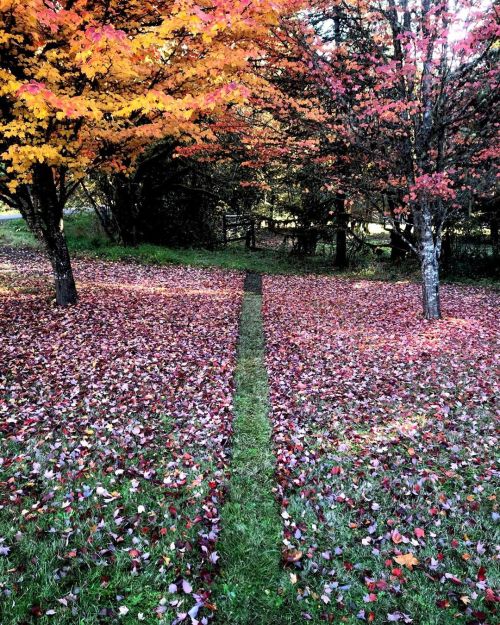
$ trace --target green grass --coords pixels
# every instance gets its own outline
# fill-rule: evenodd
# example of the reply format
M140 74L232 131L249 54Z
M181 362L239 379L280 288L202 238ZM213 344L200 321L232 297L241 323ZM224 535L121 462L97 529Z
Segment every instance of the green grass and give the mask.
M170 583L175 581L183 564L171 544L177 540L196 542L198 526L187 529L182 516L193 517L197 512L197 503L189 489L175 501L181 513L178 519L170 519L167 508L173 502L159 479L136 481L127 475L129 469L134 477L135 459L122 474L85 466L71 475L63 472L64 478L44 481L38 476L55 468L61 451L69 453L79 445L75 440L58 439L60 446L51 445L52 437L48 436L48 442L33 441L28 449L17 443L8 443L1 451L17 460L6 468L0 465L0 482L4 485L15 482L19 499L23 495L21 513L21 501L10 503L0 516L0 537L5 537L11 548L8 558L0 557L0 623L18 625L35 622L46 625L56 622L60 625L79 623L93 625L103 622L102 608L115 615L120 606L126 606L130 612L119 620L125 625L138 623L137 615L142 612L149 615L144 623L171 622L177 612L169 608L160 622L154 614L163 597L173 598L168 589ZM150 458L157 468L158 475L169 472L170 455L163 447L160 452L141 449L142 459ZM130 549L138 549L138 571L131 573ZM95 494L98 486L113 494L114 500L109 503ZM36 457L41 473L34 476L31 472L32 462ZM159 524L168 529L166 536L158 535ZM61 609L60 599L69 601L67 609ZM170 432L170 422L165 418L163 427ZM136 512L141 505L146 509L142 516ZM57 616L47 614L48 609L55 609ZM78 617L71 611L72 606L78 609ZM88 434L89 445L96 436ZM146 560L141 557L144 553L150 554ZM118 622L114 616L108 622ZM64 508L64 501L72 503ZM123 517L119 525L117 517Z
M65 216L65 226L68 245L73 256L96 258L113 261L133 261L141 264L164 265L172 264L202 267L218 267L224 269L246 271L271 274L339 274L347 278L371 280L392 281L408 280L416 282L420 282L420 273L417 263L412 260L396 265L390 263L387 249L381 257L374 257L371 253L359 258L355 267L340 272L334 268L331 255L325 247L324 253L313 257L299 258L290 254L287 250L271 249L246 250L241 242L233 243L224 248L212 250L197 248L174 248L150 244L142 244L135 247L126 247L111 243L98 223L94 214L81 212ZM0 221L0 244L18 247L34 247L38 245L22 220ZM475 276L453 275L449 274L441 282L453 282L499 288L498 279Z
M126 247L110 242L97 223L93 214L76 214L68 215L65 219L65 228L69 248L73 255L104 259L114 261L132 261L144 264L163 265L174 264L189 265L201 267L219 267L225 269L272 273L306 273L314 271L322 273L328 270L328 262L322 257L302 260L295 258L284 252L266 249L254 251L246 250L240 242L215 250L187 248L177 249L151 244L142 244L135 247ZM18 247L38 247L37 243L22 220L0 221L0 244Z
M332 454L332 460L321 463L308 474L308 484L332 484L332 492L341 492L354 502L353 508L337 506L333 510L327 501L320 499L314 509L299 493L290 495L288 509L292 517L300 520L314 536L316 559L321 568L321 558L317 554L338 547L342 548L342 555L331 557L326 566L335 572L333 579L346 589L346 605L335 605L336 593L332 593L332 604L324 607L318 599L328 578L315 575L309 562L297 572L298 580L296 591L303 594L306 587L309 594L302 602L302 609L309 614L311 625L321 625L325 620L325 614L335 615L335 621L354 625L360 622L356 615L359 606L365 607L367 615L373 608L376 614L375 623L386 623L382 615L400 611L425 617L420 623L427 625L447 625L464 622L463 605L458 597L470 594L470 588L460 584L460 593L454 595L445 585L432 580L420 566L411 573L403 567L404 579L401 596L391 591L377 591L376 605L364 604L363 598L368 592L365 579L396 581L389 574L394 566L394 545L380 546L380 553L371 552L372 546L363 546L361 540L367 536L366 524L360 523L360 515L356 509L360 501L360 490L368 492L381 507L376 516L378 530L373 536L383 534L397 516L394 494L381 487L376 478L370 483L369 454L359 453L354 444L345 452ZM475 551L474 546L497 532L491 520L491 513L495 505L495 485L484 483L480 496L484 503L472 520L458 513L441 514L437 524L426 528L425 546L401 546L402 552L416 552L420 563L429 562L440 551L446 562L445 572L451 573L462 579L475 580L480 564L487 565L489 585L493 588L498 587L500 571L494 564L489 565L488 555L479 563L477 556L468 563L461 558L464 552ZM438 506L444 492L454 497L458 488L464 494L474 492L479 476L471 469L451 479L427 486L423 502L414 496L413 508L416 518L424 516L426 507ZM406 446L392 445L390 456L400 455L409 467L413 463L406 451ZM444 450L435 460L437 466L450 466L450 458ZM440 610L436 603L446 597L452 597L449 608ZM484 598L480 595L471 602L477 611L484 607ZM348 431L348 439L339 435L339 440L349 440L355 434L365 435L363 428ZM340 464L345 472L341 475L332 477L331 468ZM460 455L465 458L468 454L465 445L461 445ZM457 538L457 549L450 547L451 537ZM323 521L318 523L317 508L323 513ZM353 564L352 570L345 570L344 562ZM359 475L365 476L361 487L357 479ZM405 473L404 464L400 463L399 472ZM430 455L424 463L431 467ZM324 431L317 431L318 438L324 435ZM312 452L315 445L308 445L308 449ZM404 532L404 524L398 524L399 528Z
M65 218L65 227L68 245L73 256L97 258L113 261L131 261L143 264L162 265L175 264L208 267L272 274L332 274L336 272L328 255L321 255L302 259L289 254L287 250L259 249L255 251L246 250L243 244L238 242L219 249L212 250L196 248L173 248L150 244L142 244L135 247L124 247L110 242L91 213L77 213L69 215ZM387 262L372 261L358 266L355 270L343 271L342 275L359 279L401 280L408 277L414 267L389 267ZM0 221L0 244L18 247L38 247L37 243L22 220Z
M232 468L228 501L222 510L221 565L221 576L214 594L217 599L217 623L237 625L285 625L299 622L293 608L285 605L283 575L280 565L281 520L273 493L274 479L274 459L270 444L271 428L268 416L268 387L264 356L264 343L261 318L261 296L254 293L245 293L241 319L239 352L236 373L235 416Z
M25 222L21 219L11 219L13 220L0 221L0 242L5 245L16 247L37 247L38 245L33 236L28 230Z

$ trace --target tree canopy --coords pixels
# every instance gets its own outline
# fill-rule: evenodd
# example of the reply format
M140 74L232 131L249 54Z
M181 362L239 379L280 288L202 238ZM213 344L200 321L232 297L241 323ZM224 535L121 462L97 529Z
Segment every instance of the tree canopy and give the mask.
M72 193L92 174L111 176L112 189L135 175L166 144L174 158L200 159L200 163L233 163L239 173L237 184L249 192L272 190L279 180L292 180L301 198L299 216L305 226L322 227L333 214L337 224L337 262L342 267L345 235L351 207L364 201L391 223L397 239L417 256L422 268L424 314L431 319L440 317L439 274L443 227L451 217L472 201L497 198L498 134L498 13L494 3L471 0L298 1L244 0L173 0L153 2L110 0L100 3L78 0L64 2L0 0L0 84L1 140L0 199L21 211L33 231L44 242L54 268L59 304L76 302L76 293L62 228L63 209ZM405 235L405 223L413 229L413 239Z

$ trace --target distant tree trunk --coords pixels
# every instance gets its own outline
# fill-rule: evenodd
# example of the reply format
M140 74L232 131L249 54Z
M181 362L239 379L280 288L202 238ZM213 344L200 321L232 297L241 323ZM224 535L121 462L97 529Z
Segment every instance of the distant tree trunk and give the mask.
M392 228L390 231L390 259L392 263L396 263L404 259L411 250L410 244L412 237L412 224L407 222L403 232L401 223L396 220L396 213L397 203L394 197L389 196L387 199L391 216L392 216Z
M451 233L448 228L443 236L442 242L441 257L440 259L442 268L443 267L449 268L452 260L453 249L452 244L452 237Z
M307 224L302 225L302 230L297 233L297 243L295 252L300 256L312 256L315 254L319 238L319 233L317 229Z
M439 260L441 245L441 235L438 233L435 241L435 236L433 232L431 211L428 205L424 205L421 210L415 213L415 223L419 246L419 255L421 264L422 282L423 308L423 314L426 319L441 319L441 312L439 286Z
M391 245L390 258L391 262L394 263L401 261L405 257L406 253L404 246L403 241L400 235L399 231L394 228L390 232L390 247Z
M57 304L64 307L76 303L78 298L63 226L63 210L65 202L65 195L63 190L58 194L52 168L43 164L35 166L33 174L33 180L31 185L24 185L17 194L16 199L22 214L26 221L30 230L44 246L52 266L54 278Z
M93 194L88 189L85 183L82 181L80 185L88 200L92 206L102 228L111 242L116 243L117 239L116 225L109 204L99 204L94 198Z
M345 198L343 195L339 195L335 201L336 211L336 218L337 222L336 229L336 249L335 253L334 266L338 268L345 268L348 266L347 251L347 232L348 216L345 210Z
M136 246L138 243L138 232L137 195L135 185L123 174L116 174L113 178L113 212L115 220L118 225L120 239L125 246Z
M391 248L390 259L393 263L398 262L406 258L409 253L411 253L411 245L413 242L413 236L412 231L413 225L408 222L402 232L401 227L397 222L394 222L394 226L390 231L390 244Z
M498 257L500 254L499 239L499 220L496 215L491 217L490 224L490 241L492 246L493 252L494 257Z

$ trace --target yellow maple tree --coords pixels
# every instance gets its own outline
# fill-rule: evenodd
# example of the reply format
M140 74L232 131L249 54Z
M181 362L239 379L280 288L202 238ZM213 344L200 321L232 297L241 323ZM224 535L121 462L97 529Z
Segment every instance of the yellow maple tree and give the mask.
M126 171L132 167L138 155L153 142L167 136L185 143L211 139L209 119L213 120L232 104L246 102L253 79L249 63L277 19L278 4L265 0L156 0L110 0L100 3L83 0L0 0L0 200L19 209L33 232L45 245L54 270L57 300L61 304L75 303L77 297L62 226L63 210L68 198L84 176L94 168L102 167L115 171Z

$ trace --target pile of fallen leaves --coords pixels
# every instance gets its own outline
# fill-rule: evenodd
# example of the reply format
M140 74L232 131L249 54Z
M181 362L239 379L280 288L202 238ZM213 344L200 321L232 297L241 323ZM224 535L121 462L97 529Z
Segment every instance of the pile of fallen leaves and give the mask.
M220 530L219 515L228 468L228 444L232 430L233 375L242 285L240 274L191 268L156 268L123 264L79 261L74 264L81 299L78 306L61 311L53 305L48 267L36 253L11 253L0 256L0 350L2 354L0 388L0 623L104 623L169 622L206 623L213 610L210 585L218 564L217 541Z
M443 287L444 319L431 323L420 318L420 291L417 285L362 282L323 277L267 277L264 282L264 314L279 498L283 517L283 560L305 621L443 624L447 623L488 624L498 623L500 568L499 526L498 407L498 332L500 296L486 289L451 286Z

